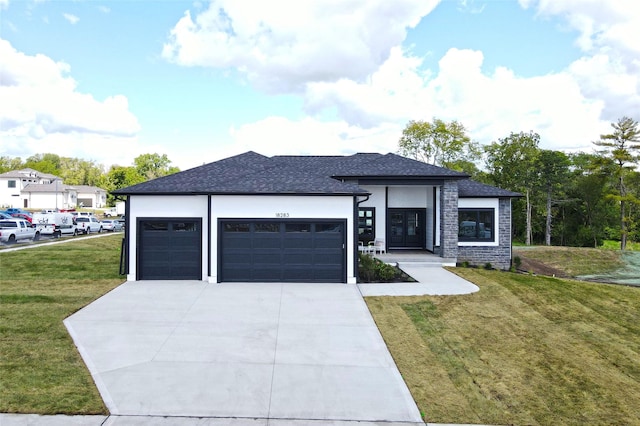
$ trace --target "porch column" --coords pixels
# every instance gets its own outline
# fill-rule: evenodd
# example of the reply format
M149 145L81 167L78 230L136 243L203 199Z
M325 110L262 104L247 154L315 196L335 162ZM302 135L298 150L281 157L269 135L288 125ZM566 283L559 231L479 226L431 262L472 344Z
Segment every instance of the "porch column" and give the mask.
M458 245L458 186L456 180L444 180L440 193L440 253L441 257L448 258L457 259Z

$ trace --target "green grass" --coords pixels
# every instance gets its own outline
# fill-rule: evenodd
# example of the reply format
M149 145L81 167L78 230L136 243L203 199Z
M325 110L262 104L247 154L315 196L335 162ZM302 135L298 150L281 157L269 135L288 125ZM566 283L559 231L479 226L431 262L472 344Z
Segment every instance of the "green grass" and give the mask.
M448 423L554 425L613 424L640 425L640 288L625 287L478 269L456 268L455 272L479 285L481 291L470 295L450 297L375 297L365 299L393 356L419 407L428 422Z
M620 241L609 240L605 240L600 248L611 250L620 250ZM627 241L626 246L626 251L640 251L640 242Z
M62 322L65 318L123 282L118 272L120 248L122 233L99 238L89 239L80 238L61 244L42 246L11 252L0 252L0 412L51 414L59 413L74 414L106 414L107 410L86 368Z
M613 271L625 266L621 251L589 248L550 246L531 246L527 247L513 247L513 255L531 259L542 262L546 265L557 269L573 277Z

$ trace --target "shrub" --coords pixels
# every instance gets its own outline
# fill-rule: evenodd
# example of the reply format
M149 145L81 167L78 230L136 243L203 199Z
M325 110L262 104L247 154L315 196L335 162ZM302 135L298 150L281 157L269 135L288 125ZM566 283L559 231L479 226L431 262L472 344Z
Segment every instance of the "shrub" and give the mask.
M520 257L521 256L515 256L513 259L513 263L516 270L520 268L522 261Z
M403 281L410 281L409 277L396 267L385 263L380 260L375 258L371 255L359 253L359 276L360 282L380 282Z

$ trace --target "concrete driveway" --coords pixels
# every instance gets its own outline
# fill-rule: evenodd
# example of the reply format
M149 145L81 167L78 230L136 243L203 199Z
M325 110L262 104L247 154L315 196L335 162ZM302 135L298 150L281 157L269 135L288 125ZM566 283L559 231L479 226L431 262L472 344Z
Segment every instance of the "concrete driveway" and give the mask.
M147 281L127 282L68 318L65 323L81 353L112 415L209 417L222 418L351 421L372 421L422 423L419 412L389 353L356 285L334 284L297 284L261 283L209 284L199 281Z

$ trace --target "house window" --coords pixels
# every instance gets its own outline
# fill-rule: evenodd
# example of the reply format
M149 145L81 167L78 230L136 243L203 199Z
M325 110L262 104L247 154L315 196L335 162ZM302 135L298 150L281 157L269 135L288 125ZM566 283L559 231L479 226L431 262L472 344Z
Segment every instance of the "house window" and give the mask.
M362 242L366 245L371 241L375 240L375 208L360 208L358 212L358 240Z
M16 188L16 181L14 180L8 180L8 188Z
M458 211L459 230L458 235L459 241L494 241L494 223L495 209L491 208L475 209L467 208L463 208Z

